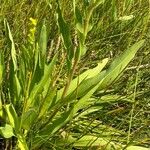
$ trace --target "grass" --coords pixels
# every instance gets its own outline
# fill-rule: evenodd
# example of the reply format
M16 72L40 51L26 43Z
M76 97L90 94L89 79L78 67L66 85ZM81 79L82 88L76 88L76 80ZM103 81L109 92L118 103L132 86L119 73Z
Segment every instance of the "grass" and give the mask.
M149 88L150 84L149 75L149 17L150 1L137 0L125 0L119 1L115 0L79 1L54 1L42 0L38 2L21 0L17 1L8 0L1 2L0 11L0 112L0 131L2 147L6 149L19 149L23 150L34 149L98 149L125 149L129 150L140 149L147 150L150 148L149 115L150 102L149 95Z

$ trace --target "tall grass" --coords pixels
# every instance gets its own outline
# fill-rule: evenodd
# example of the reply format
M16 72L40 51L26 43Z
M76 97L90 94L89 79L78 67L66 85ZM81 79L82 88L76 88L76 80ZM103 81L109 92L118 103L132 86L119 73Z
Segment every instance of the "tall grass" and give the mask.
M147 64L148 59L144 60L149 54L147 36L148 38L149 16L149 1L143 1L125 0L120 2L115 0L79 1L51 1L43 0L39 2L22 0L18 1L8 1L2 1L1 7L0 18L2 31L0 35L0 100L0 134L3 140L2 142L5 149L19 149L23 150L34 149L116 149L149 149L148 122L148 111L149 99L145 96L148 91L148 84L143 87L146 90L142 92L138 91L138 87L142 82L143 74L139 78L140 70L137 70L137 75L133 76L134 71L131 69L125 71L124 78L120 78L127 66L137 53L137 57L130 65L136 65L138 69L143 63ZM123 80L130 77L133 80L124 83ZM143 105L139 99L145 100ZM149 81L149 77L143 79ZM138 116L143 118L138 120ZM144 109L139 110L140 106ZM139 87L139 90L143 88Z

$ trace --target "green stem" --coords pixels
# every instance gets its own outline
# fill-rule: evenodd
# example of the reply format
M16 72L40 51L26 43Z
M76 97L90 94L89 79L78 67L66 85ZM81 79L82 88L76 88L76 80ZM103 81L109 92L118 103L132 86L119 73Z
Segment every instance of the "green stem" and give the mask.
M129 127L127 139L127 143L128 145L130 141L131 131L133 119L134 110L136 105L136 100L135 100L137 88L138 80L138 72L139 68L138 67L137 71L135 83L134 93L133 98L133 102L130 116Z

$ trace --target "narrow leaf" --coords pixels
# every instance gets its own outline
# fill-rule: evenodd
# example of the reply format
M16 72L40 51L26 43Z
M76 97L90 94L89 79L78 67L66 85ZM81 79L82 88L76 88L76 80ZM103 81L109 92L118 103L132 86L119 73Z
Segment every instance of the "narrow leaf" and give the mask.
M53 58L50 64L45 66L44 75L38 84L34 86L34 87L30 94L27 104L27 109L32 103L33 105L35 101L35 97L40 93L43 91L44 87L48 81L51 81L48 79L51 79L52 74L57 58L57 53Z
M7 30L9 39L11 43L11 55L13 63L14 69L15 72L17 69L17 62L16 53L15 46L12 35L10 29L8 22L5 20L4 22L6 29Z
M119 57L114 60L104 75L103 80L103 81L99 87L98 90L101 90L105 88L113 82L125 68L128 64L134 57L136 53L143 45L145 40L142 40L136 43L128 49Z
M73 92L81 83L82 81L86 79L86 80L91 78L99 74L103 68L104 68L108 61L107 57L106 59L103 60L99 63L98 64L95 68L91 69L90 69L79 75L79 76L72 80L69 88L66 95L67 96ZM64 88L63 88L59 90L57 94L57 100L58 100L60 99L63 92ZM85 89L89 88L89 86L84 88L87 88Z
M57 2L58 6L57 12L58 14L58 23L60 32L62 35L64 44L67 51L67 54L70 61L72 59L74 54L73 49L73 47L71 39L69 26L65 21L62 15L62 12L59 5L59 2Z
M11 125L15 130L17 133L19 129L19 127L20 121L14 108L12 104L7 104L5 107L5 109L7 113L8 118Z

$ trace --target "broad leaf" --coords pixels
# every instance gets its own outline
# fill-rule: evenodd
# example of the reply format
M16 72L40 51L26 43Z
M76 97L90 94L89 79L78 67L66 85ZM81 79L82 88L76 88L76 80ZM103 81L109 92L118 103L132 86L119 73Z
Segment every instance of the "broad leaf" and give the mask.
M12 126L11 126L8 124L7 123L4 127L0 127L0 135L4 137L5 138L12 138L10 137L14 136L14 134Z

